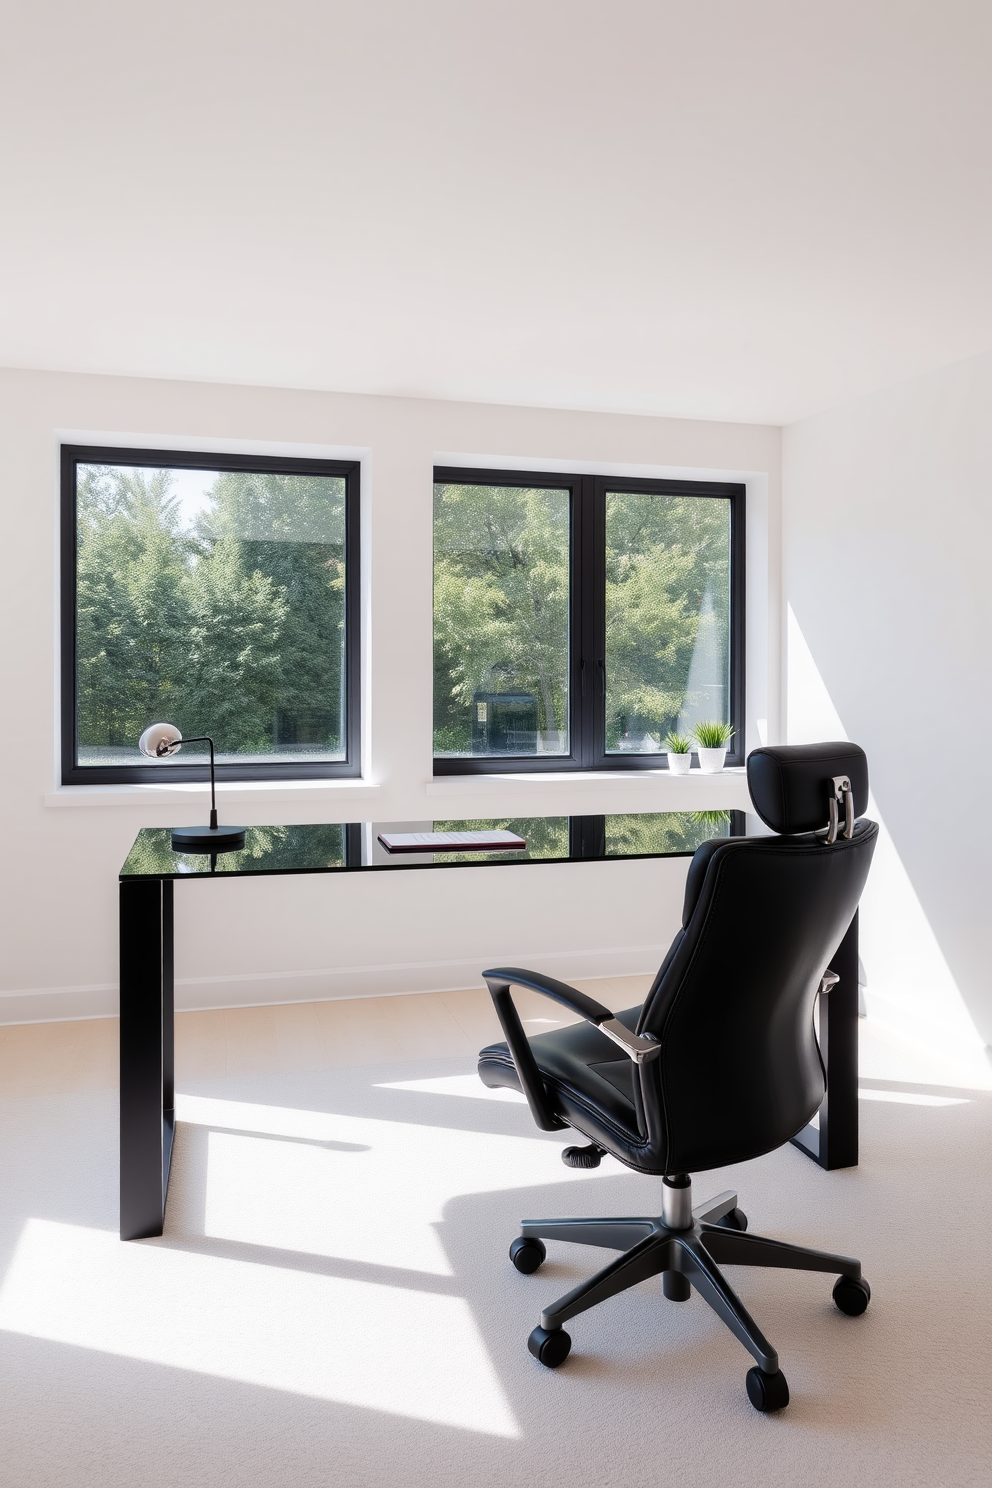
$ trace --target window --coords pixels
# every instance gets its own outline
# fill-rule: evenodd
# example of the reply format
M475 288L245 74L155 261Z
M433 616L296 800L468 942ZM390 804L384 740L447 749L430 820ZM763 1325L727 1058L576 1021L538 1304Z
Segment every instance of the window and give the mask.
M152 721L171 721L187 736L210 734L215 741L219 778L292 778L359 773L358 466L354 463L74 446L62 446L62 779L68 784L206 778L206 745L192 745L159 765L144 761L136 748L140 734Z
M434 471L434 772L658 767L667 764L663 743L671 730L687 734L699 721L720 721L734 728L727 763L743 763L744 613L744 487L740 484L559 475L444 468Z

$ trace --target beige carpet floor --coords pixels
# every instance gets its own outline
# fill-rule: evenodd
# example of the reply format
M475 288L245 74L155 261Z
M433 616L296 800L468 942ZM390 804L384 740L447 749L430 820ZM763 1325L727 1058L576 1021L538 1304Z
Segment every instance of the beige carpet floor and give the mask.
M859 1255L874 1293L866 1316L848 1320L831 1305L829 1277L737 1270L731 1278L779 1351L793 1393L789 1410L770 1418L752 1411L743 1388L749 1357L701 1301L667 1303L656 1279L574 1321L572 1356L558 1373L541 1369L524 1346L541 1308L609 1256L560 1244L533 1278L517 1275L505 1255L521 1216L650 1212L658 1207L657 1185L610 1164L588 1174L569 1172L558 1160L565 1137L536 1132L522 1103L483 1090L467 1057L185 1079L165 1236L126 1246L117 1241L116 1092L105 1087L0 1100L0 1480L5 1488L249 1488L505 1485L673 1484L683 1488L873 1485L984 1488L992 1481L992 1097L987 1089L928 1081L881 1045L862 1103L862 1164L827 1175L790 1146L753 1163L696 1178L696 1196L735 1185L754 1230Z

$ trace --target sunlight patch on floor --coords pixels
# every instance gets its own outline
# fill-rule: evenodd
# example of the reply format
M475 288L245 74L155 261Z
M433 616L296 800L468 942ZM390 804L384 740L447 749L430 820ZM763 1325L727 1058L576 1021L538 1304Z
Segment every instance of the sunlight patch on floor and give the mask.
M966 1097L949 1097L920 1091L876 1089L859 1087L859 1099L932 1107L953 1106L970 1103Z
M525 1104L525 1098L520 1092L506 1088L487 1088L476 1073L426 1079L383 1083L378 1088L488 1100Z
M33 1218L26 1223L0 1294L0 1327L24 1335L226 1379L502 1437L518 1437L519 1429L465 1298L171 1249L165 1243L122 1243L115 1233Z
M440 1232L447 1204L459 1197L584 1178L585 1173L562 1169L556 1144L538 1136L519 1136L415 1122L275 1107L201 1097L177 1097L178 1122L199 1125L206 1132L184 1134L183 1185L170 1193L170 1224L186 1235L199 1233L208 1237L442 1276L453 1274Z

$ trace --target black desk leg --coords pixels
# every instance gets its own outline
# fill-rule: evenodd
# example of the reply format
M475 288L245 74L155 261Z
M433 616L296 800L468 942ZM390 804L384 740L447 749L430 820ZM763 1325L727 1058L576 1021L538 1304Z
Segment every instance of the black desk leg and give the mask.
M826 1071L827 1091L818 1114L818 1127L808 1126L791 1140L825 1169L855 1166L858 1161L858 918L857 913L830 965L841 980L819 999L819 1045Z
M138 879L120 882L120 1236L123 1241L162 1234L174 1131L173 884L172 880Z

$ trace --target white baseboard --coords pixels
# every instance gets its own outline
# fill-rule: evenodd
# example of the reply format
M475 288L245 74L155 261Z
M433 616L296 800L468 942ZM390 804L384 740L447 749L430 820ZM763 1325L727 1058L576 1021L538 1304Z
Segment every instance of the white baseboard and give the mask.
M118 987L116 983L14 990L0 992L0 1026L24 1023L64 1021L118 1016Z
M456 990L481 986L481 969L500 961L498 956L481 955L468 959L358 965L350 967L175 979L176 1010L189 1011ZM0 1024L72 1020L117 1016L119 987L114 983L0 992ZM570 981L654 973L666 953L667 945L609 947L600 950L520 953L517 963Z

